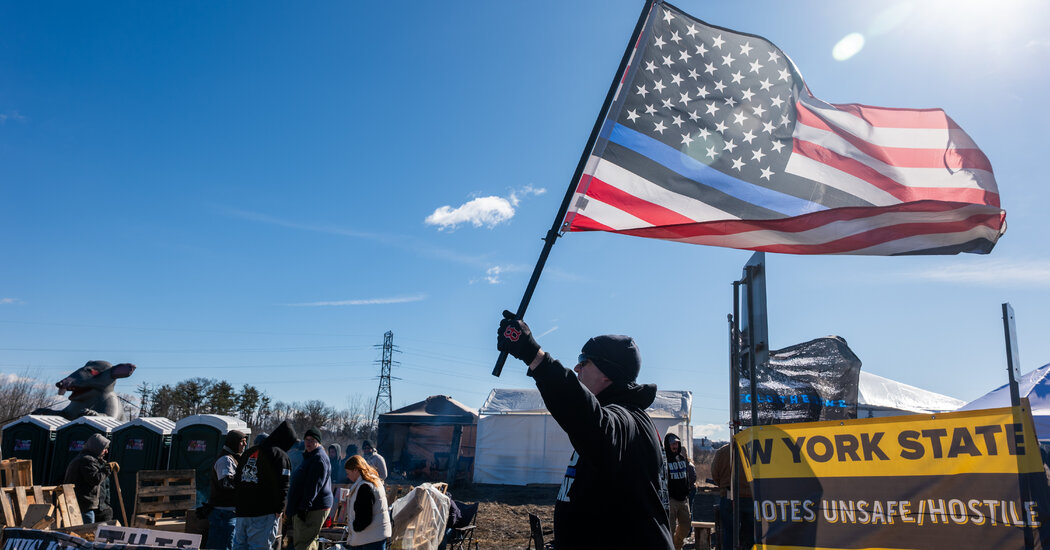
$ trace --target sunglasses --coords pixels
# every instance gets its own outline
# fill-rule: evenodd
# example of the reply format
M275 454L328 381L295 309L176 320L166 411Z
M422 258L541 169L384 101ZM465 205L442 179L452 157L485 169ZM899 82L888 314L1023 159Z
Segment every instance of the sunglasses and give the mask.
M591 357L586 354L581 353L578 357L578 364L582 364L587 362L587 361L591 360Z

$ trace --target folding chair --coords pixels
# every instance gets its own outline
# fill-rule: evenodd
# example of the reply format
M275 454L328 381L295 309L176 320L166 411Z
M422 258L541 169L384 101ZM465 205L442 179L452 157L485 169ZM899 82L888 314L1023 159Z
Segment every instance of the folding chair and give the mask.
M474 533L476 525L476 519L479 503L467 504L456 501L457 507L459 508L461 515L460 519L452 526L452 530L447 541L449 550L468 550L472 548L475 550L479 549L479 544L474 538Z
M552 549L553 545L550 543L545 543L544 538L545 533L542 527L542 524L538 516L530 513L529 518L531 536L527 550L532 550L535 544L535 550L545 550ZM551 534L553 531L547 531L546 534Z

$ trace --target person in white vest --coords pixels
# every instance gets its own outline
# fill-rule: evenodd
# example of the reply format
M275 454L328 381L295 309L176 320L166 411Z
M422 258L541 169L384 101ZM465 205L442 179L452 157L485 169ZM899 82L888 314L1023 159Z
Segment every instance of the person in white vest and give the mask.
M383 482L376 471L361 455L354 455L347 459L344 467L351 485L346 500L348 532L347 542L349 547L365 550L386 550L386 540L393 534Z

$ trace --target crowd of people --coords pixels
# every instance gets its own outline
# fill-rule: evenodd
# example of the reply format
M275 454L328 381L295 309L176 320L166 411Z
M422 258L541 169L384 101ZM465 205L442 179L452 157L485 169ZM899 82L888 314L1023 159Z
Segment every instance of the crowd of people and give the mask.
M337 446L322 450L322 433L317 427L308 429L300 442L292 425L286 420L270 434L262 434L247 448L247 434L233 429L227 433L222 448L210 471L210 500L202 507L209 521L205 548L216 550L271 550L280 533L290 534L295 550L317 550L317 541L323 525L336 508L332 485L349 484L345 499L347 534L344 546L366 550L383 550L392 531L384 484L387 474L386 462L368 439L361 443L362 454L357 454L357 445L348 445L346 459L340 459ZM99 434L93 434L67 467L64 483L73 483L85 524L111 520L114 514L107 501L105 480L120 468L117 462L107 462L110 440ZM288 452L298 445L302 447L294 462Z
M539 346L526 323L507 310L497 332L497 348L526 363L548 411L566 433L574 449L553 509L556 548L580 548L681 550L691 528L689 501L696 482L695 471L677 436L669 434L662 440L646 409L656 400L656 385L636 383L642 360L635 340L625 335L601 335L589 339L583 346L574 369L568 369ZM346 504L348 532L347 547L383 550L392 531L383 483L387 473L385 461L368 441L362 443L363 454L352 454L349 446L339 474L337 446L331 445L323 451L321 432L311 427L303 437L300 462L295 467L288 453L298 441L291 423L285 422L245 451L246 435L232 430L212 473L211 527L206 548L221 550L269 550L280 533L283 518L290 518L295 550L315 550L322 525L333 508L332 482L350 483ZM82 467L88 482L113 467L104 461L104 452ZM595 529L595 525L612 525L617 529Z

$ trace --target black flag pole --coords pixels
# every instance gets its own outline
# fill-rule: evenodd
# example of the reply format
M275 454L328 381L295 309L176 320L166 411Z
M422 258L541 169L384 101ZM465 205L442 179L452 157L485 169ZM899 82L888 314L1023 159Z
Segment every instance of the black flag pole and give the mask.
M586 167L590 155L596 143L618 89L624 77L632 56L652 8L664 0L646 0L633 33L628 43L616 73L573 176L551 228L544 238L544 244L533 272L516 312L517 319L523 318L530 302L549 254L556 240L560 235L563 221L580 180ZM493 375L499 377L507 358L507 352L501 352L492 371Z

